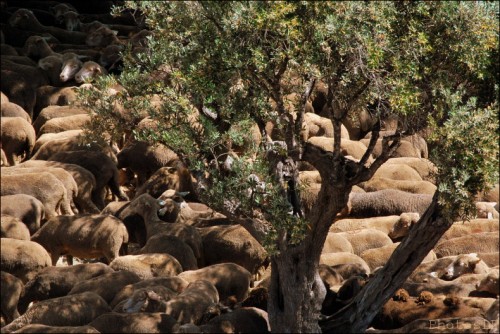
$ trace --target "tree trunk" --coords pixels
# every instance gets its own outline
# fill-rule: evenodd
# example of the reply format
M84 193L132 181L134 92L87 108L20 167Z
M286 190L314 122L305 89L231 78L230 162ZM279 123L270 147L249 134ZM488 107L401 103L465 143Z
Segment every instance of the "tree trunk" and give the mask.
M324 333L364 333L382 307L411 274L450 226L452 222L440 217L436 193L431 204L418 223L412 227L409 234L396 249L386 264L367 284L362 290L348 305L332 316L321 322L321 327Z
M320 333L321 331L318 322L322 303L326 294L326 290L317 271L318 263L306 257L303 251L303 247L299 247L295 248L291 248L284 252L272 257L271 263L272 268L268 302L268 309L269 319L272 331L278 333Z

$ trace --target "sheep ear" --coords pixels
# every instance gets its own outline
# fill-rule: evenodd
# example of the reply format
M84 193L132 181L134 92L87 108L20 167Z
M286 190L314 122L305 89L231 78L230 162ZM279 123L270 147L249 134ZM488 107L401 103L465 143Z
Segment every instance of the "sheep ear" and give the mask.
M111 30L115 36L118 35L118 31L116 30Z

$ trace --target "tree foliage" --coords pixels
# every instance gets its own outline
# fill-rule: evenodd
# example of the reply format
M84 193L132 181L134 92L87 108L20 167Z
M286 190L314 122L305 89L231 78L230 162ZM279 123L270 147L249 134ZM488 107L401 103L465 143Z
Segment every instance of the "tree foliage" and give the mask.
M476 193L498 179L498 4L494 2L312 2L299 1L170 2L128 2L124 4L143 13L153 34L149 41L149 52L138 54L126 53L123 73L117 79L106 78L94 83L98 90L82 90L81 103L95 112L90 126L89 137L105 134L118 141L127 133L139 139L162 143L173 149L193 172L207 172L209 185L201 197L212 207L232 216L264 220L269 223L267 246L275 254L285 251L279 239L290 247L299 246L316 228L306 216L292 215L289 194L290 187L301 187L276 174L276 161L284 162L287 157L295 163L301 159L305 147L300 135L302 114L312 86L322 83L327 87L327 112L337 129L345 118L356 119L360 110L367 107L372 116L380 121L391 115L399 116L398 129L391 139L396 144L401 136L425 130L433 134L427 138L434 149L432 160L439 167L438 190L441 214L449 219L471 216L474 211L470 200ZM278 131L276 138L287 144L273 148L276 159L270 159L265 124L271 120ZM136 131L135 125L146 115L157 121L155 129ZM254 121L264 135L261 143L252 142L250 129ZM114 80L118 81L126 90L114 96L104 93ZM364 158L355 168L374 171L388 155L371 167ZM237 145L248 145L244 155L235 158L230 151ZM229 156L235 159L229 172L224 166ZM334 140L334 152L340 152L340 135ZM257 175L266 185L263 191L252 175Z

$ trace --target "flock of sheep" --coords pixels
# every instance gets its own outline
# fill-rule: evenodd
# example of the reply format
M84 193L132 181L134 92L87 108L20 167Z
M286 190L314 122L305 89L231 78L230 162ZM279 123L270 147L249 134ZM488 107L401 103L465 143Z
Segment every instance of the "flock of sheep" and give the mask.
M262 245L263 232L252 225L237 224L199 201L195 195L196 181L174 152L162 145L153 146L130 137L120 146L94 146L81 144L82 127L91 119L88 111L74 105L77 89L92 89L92 76L116 72L120 65L120 52L129 44L135 51L145 51L144 38L149 35L140 17L125 12L114 18L109 13L110 1L65 2L29 0L21 2L1 0L2 29L1 52L1 332L50 333L269 332L267 300L270 277L269 257ZM478 218L467 222L456 222L376 317L368 332L455 332L472 328L476 332L498 332L499 220L497 186L477 197ZM404 138L394 157L381 166L372 179L354 188L343 216L332 225L323 249L318 270L328 292L321 313L329 316L341 309L387 261L394 250L430 204L436 188L434 177L437 168L429 161L426 140L418 134ZM324 93L320 84L307 106L302 134L306 140L326 150L333 149L333 127L330 120L323 117ZM365 152L372 120L369 114L360 112L358 120L347 120L342 127L342 155L359 160ZM302 164L299 179L309 185L301 195L307 215L321 186L321 178L315 168ZM146 117L137 121L138 127L152 127L155 123ZM383 133L391 133L392 123L387 119ZM267 124L266 129L273 140L273 124ZM371 160L381 153L378 142ZM254 139L260 140L258 130Z

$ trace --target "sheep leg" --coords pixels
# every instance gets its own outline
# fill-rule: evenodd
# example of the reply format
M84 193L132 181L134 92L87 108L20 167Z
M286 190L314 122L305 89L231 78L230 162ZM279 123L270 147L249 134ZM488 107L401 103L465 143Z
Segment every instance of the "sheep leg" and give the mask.
M102 210L105 206L104 202L105 190L104 188L96 188L92 193L92 200L95 204L99 210Z
M73 265L73 256L69 254L66 254L66 260L68 265Z
M124 201L128 201L129 199L127 195L121 190L119 183L119 176L117 170L114 174L113 172L113 177L109 180L108 185L112 193L117 196L120 200Z
M11 166L15 166L16 164L15 158L13 153L9 153L7 154L6 155L7 161L10 167Z

